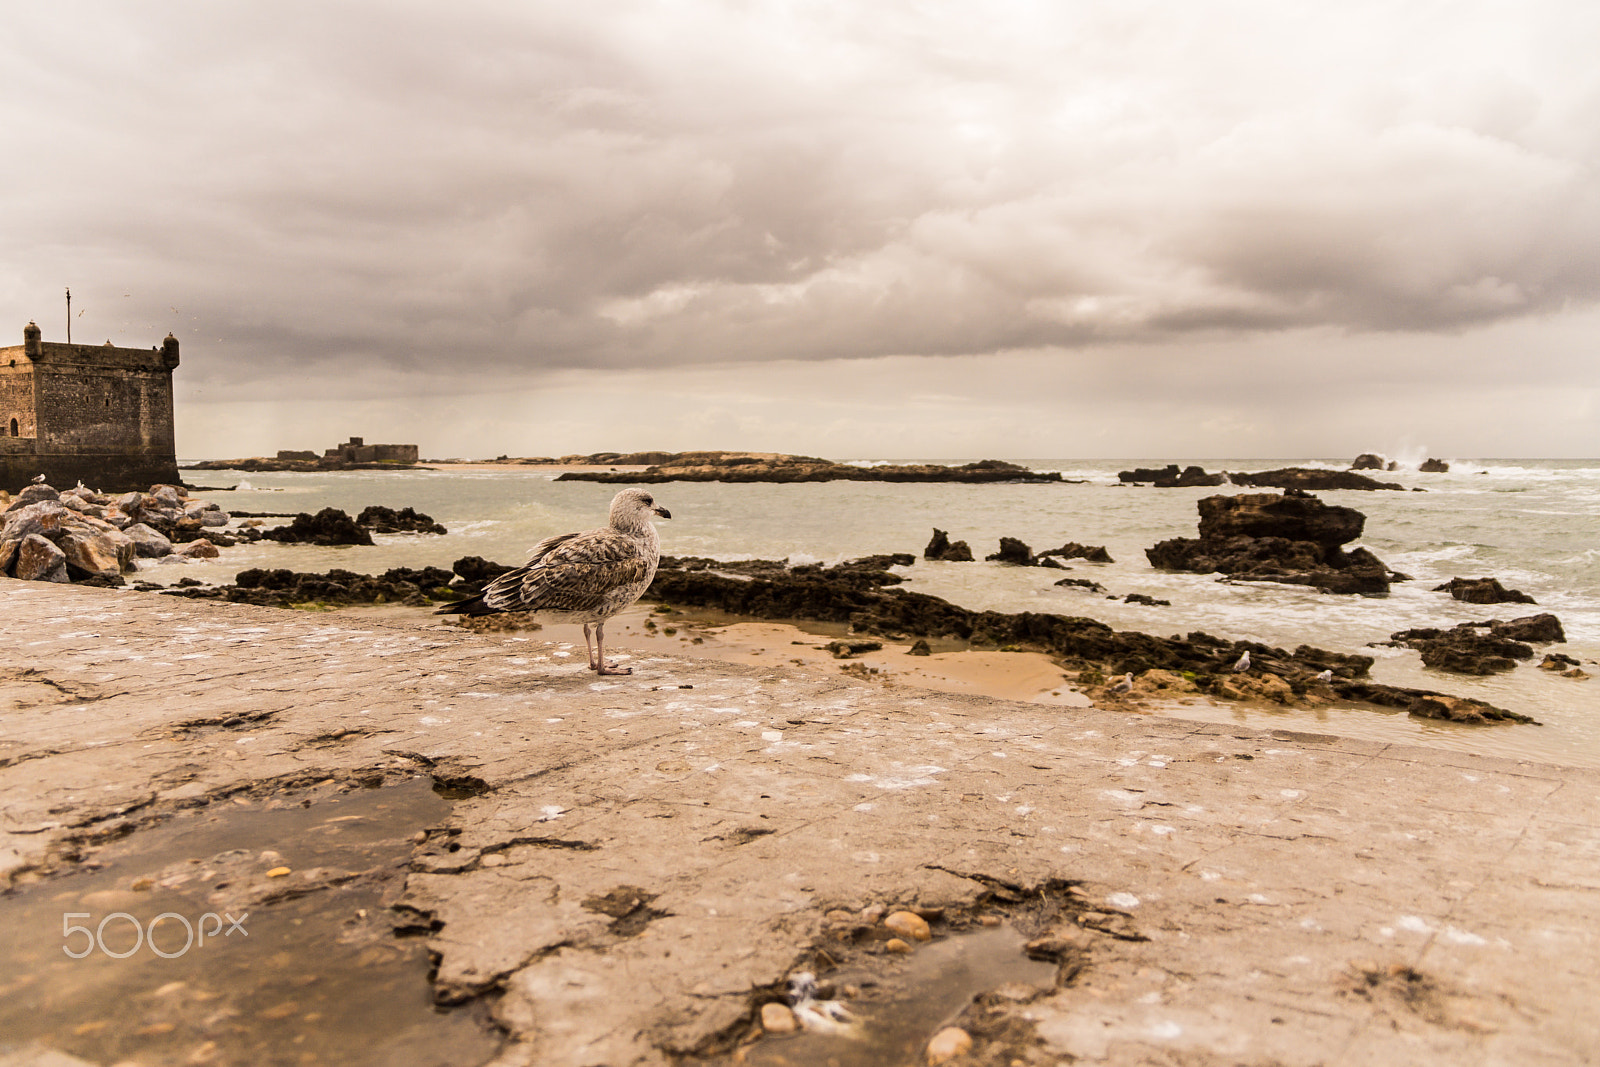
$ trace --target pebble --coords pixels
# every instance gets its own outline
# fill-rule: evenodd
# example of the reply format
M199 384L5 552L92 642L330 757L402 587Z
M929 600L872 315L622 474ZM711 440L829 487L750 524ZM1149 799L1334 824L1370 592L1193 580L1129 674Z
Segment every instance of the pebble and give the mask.
M938 1065L970 1052L973 1046L973 1039L966 1031L958 1027L947 1027L936 1034L930 1041L926 1050L926 1057L928 1065Z
M913 951L912 946L905 941L899 938L891 938L885 944L886 951L897 954L906 954Z
M275 864L281 862L283 858L279 852L268 850L260 853L258 857L259 862Z
M761 1026L766 1033L791 1033L797 1029L798 1023L792 1010L784 1003L770 1002L763 1005L761 1011Z
M268 878L276 878L286 876L291 873L291 868L286 866L282 866L271 869L265 873Z
M931 941L932 934L928 922L920 916L910 911L898 911L889 915L884 921L884 925L891 931L904 937L919 941Z
M862 909L861 914L862 921L872 924L876 924L884 915L887 909L883 904L873 904Z
M998 916L988 914L979 917L979 924L985 927L996 927L1001 925L1002 919Z

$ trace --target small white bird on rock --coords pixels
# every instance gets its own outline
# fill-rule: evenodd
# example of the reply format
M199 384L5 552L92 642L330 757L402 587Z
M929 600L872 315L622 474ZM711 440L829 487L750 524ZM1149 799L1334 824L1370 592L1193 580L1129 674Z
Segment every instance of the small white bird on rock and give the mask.
M1123 678L1110 686L1107 691L1108 695L1119 696L1125 695L1131 692L1133 687L1133 677L1132 673L1126 673Z
M1333 673L1331 669L1324 669L1315 676L1315 681L1326 684L1332 681Z
M1233 673L1241 673L1249 670L1251 663L1250 653L1247 649L1235 663L1232 667Z
M591 669L600 675L628 675L632 669L609 666L604 659L603 632L604 622L636 601L653 581L659 560L659 537L650 517L671 518L669 510L656 506L649 492L635 488L617 493L611 504L608 525L590 531L553 536L536 544L529 562L494 579L475 597L439 608L435 613L477 616L510 612L530 612L555 622L582 622Z

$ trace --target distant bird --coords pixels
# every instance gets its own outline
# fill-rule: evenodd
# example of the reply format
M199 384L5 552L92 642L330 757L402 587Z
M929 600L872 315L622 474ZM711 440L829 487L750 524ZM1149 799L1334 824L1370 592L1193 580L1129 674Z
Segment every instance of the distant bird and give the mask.
M1234 664L1231 669L1235 673L1247 672L1251 665L1250 653L1247 649Z
M1132 691L1133 685L1133 677L1132 673L1126 673L1123 678L1110 686L1107 691L1109 695L1119 696L1128 694Z
M37 485L45 483L47 479L45 473L38 473L31 480L31 484Z
M1332 680L1333 674L1332 669L1324 669L1315 676L1315 681L1322 683L1328 683Z
M536 544L529 562L496 578L476 597L439 608L435 613L477 616L510 612L530 612L557 622L582 622L591 669L599 675L628 675L633 670L609 666L604 660L603 623L638 599L652 582L659 560L659 538L650 516L671 519L669 510L657 506L647 491L635 488L620 491L611 502L608 525L584 532L552 536Z

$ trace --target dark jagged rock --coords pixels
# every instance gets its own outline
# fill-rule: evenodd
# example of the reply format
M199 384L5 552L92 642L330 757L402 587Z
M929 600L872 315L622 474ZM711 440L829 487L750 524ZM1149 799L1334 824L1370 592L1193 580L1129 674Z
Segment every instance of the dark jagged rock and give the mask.
M1419 472L1426 473L1447 473L1450 469L1449 462L1429 457L1418 468Z
M1105 588L1098 583L1091 580L1079 578L1065 578L1052 583L1058 587L1078 587L1101 593L1105 592Z
M850 658L864 652L879 651L884 647L882 641L867 639L837 639L827 643L824 647L837 659Z
M864 588L854 582L834 580L831 567L801 574L789 570L780 578L738 578L706 570L686 571L666 567L665 560L645 597L676 606L697 606L761 618L848 623L854 633L892 638L952 638L980 646L1030 649L1048 653L1064 666L1107 677L1156 669L1183 673L1199 691L1236 699L1238 677L1229 668L1246 649L1251 653L1251 673L1272 677L1282 693L1306 693L1320 670L1333 671L1332 691L1340 698L1408 709L1421 698L1439 696L1431 691L1384 685L1366 680L1374 658L1299 646L1292 652L1253 642L1229 641L1200 632L1171 637L1116 630L1091 618L1029 612L1012 614L964 609L936 597L899 589ZM1484 704L1483 721L1534 721Z
M1447 591L1453 598L1467 603L1482 604L1505 603L1537 603L1532 597L1520 591L1505 589L1497 579L1490 577L1471 579L1457 577L1431 591Z
M420 569L394 568L376 577L335 568L324 574L294 572L287 569L251 569L240 572L231 586L191 586L166 590L167 594L195 599L215 599L273 607L285 607L302 604L344 605L398 603L421 606L434 600L455 598L446 588L455 575L441 568L430 567Z
M1137 593L1130 593L1120 598L1126 603L1150 606L1170 606L1171 601Z
M1396 470L1398 465L1377 454L1365 453L1357 457L1351 464L1350 470L1380 470L1391 471Z
M1037 472L1007 461L984 460L955 467L935 464L858 466L811 457L777 454L695 452L675 454L641 472L568 471L556 479L638 484L677 481L756 482L813 482L843 480L855 481L988 483L1050 483L1063 481L1059 472Z
M1013 565L1031 566L1035 563L1035 558L1030 547L1018 539L1003 536L1000 539L998 552L985 557L986 561L996 561Z
M1222 473L1208 473L1201 467L1192 465L1184 468L1181 473L1177 464L1170 464L1163 468L1140 468L1119 472L1118 479L1125 484L1149 483L1156 487L1192 487L1216 486L1226 484L1228 478Z
M969 562L975 560L970 548L965 541L950 542L946 532L935 528L929 543L924 549L923 558L954 562Z
M1565 640L1560 622L1554 615L1546 613L1510 621L1466 622L1449 629L1431 628L1408 629L1391 634L1391 643L1419 650L1424 666L1464 674L1483 675L1514 669L1517 660L1532 659L1533 651L1526 641L1552 642Z
M1203 573L1219 572L1234 579L1308 585L1328 593L1386 594L1391 581L1399 578L1364 547L1345 553L1339 546L1360 536L1366 517L1354 509L1328 505L1304 492L1290 490L1283 494L1218 495L1198 501L1200 539L1170 539L1145 550L1151 565L1159 569Z
M1482 725L1494 722L1513 722L1538 724L1530 717L1498 708L1478 700L1438 694L1429 694L1415 697L1407 707L1408 714L1421 718L1438 719L1475 725Z
M478 556L461 557L452 564L452 572L464 582L473 583L486 583L515 568L490 561Z
M931 647L925 639L919 638L912 643L907 652L908 655L919 656L931 656Z
M1114 562L1104 546L1087 546L1072 541L1059 548L1038 553L1039 560L1054 557L1065 559L1083 559L1089 562L1106 563Z
M356 524L373 532L386 534L404 532L426 533L443 535L448 532L444 526L434 521L432 517L418 512L413 507L406 507L398 511L384 506L373 505L365 508L355 519Z
M299 513L290 524L265 531L262 535L264 539L285 543L305 543L323 546L354 545L374 545L370 533L342 510L328 507L315 514Z
M1517 618L1506 622L1491 620L1488 624L1491 635L1517 641L1547 643L1566 643L1564 629L1558 618L1549 612L1536 615Z
M1228 472L1228 480L1237 486L1294 489L1309 492L1339 490L1389 490L1404 491L1406 487L1397 483L1381 482L1355 472L1309 468L1283 468L1259 472Z

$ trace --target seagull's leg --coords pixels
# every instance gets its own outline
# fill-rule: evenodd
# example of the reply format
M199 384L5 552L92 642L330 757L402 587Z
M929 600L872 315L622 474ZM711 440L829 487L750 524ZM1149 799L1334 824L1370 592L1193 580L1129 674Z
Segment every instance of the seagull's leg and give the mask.
M598 657L596 670L598 675L629 675L633 673L631 667L615 668L607 665L604 658L603 637L604 619L595 624L595 631Z
M592 633L593 624L585 622L583 625L589 669L599 671L601 662L597 657L594 637Z

